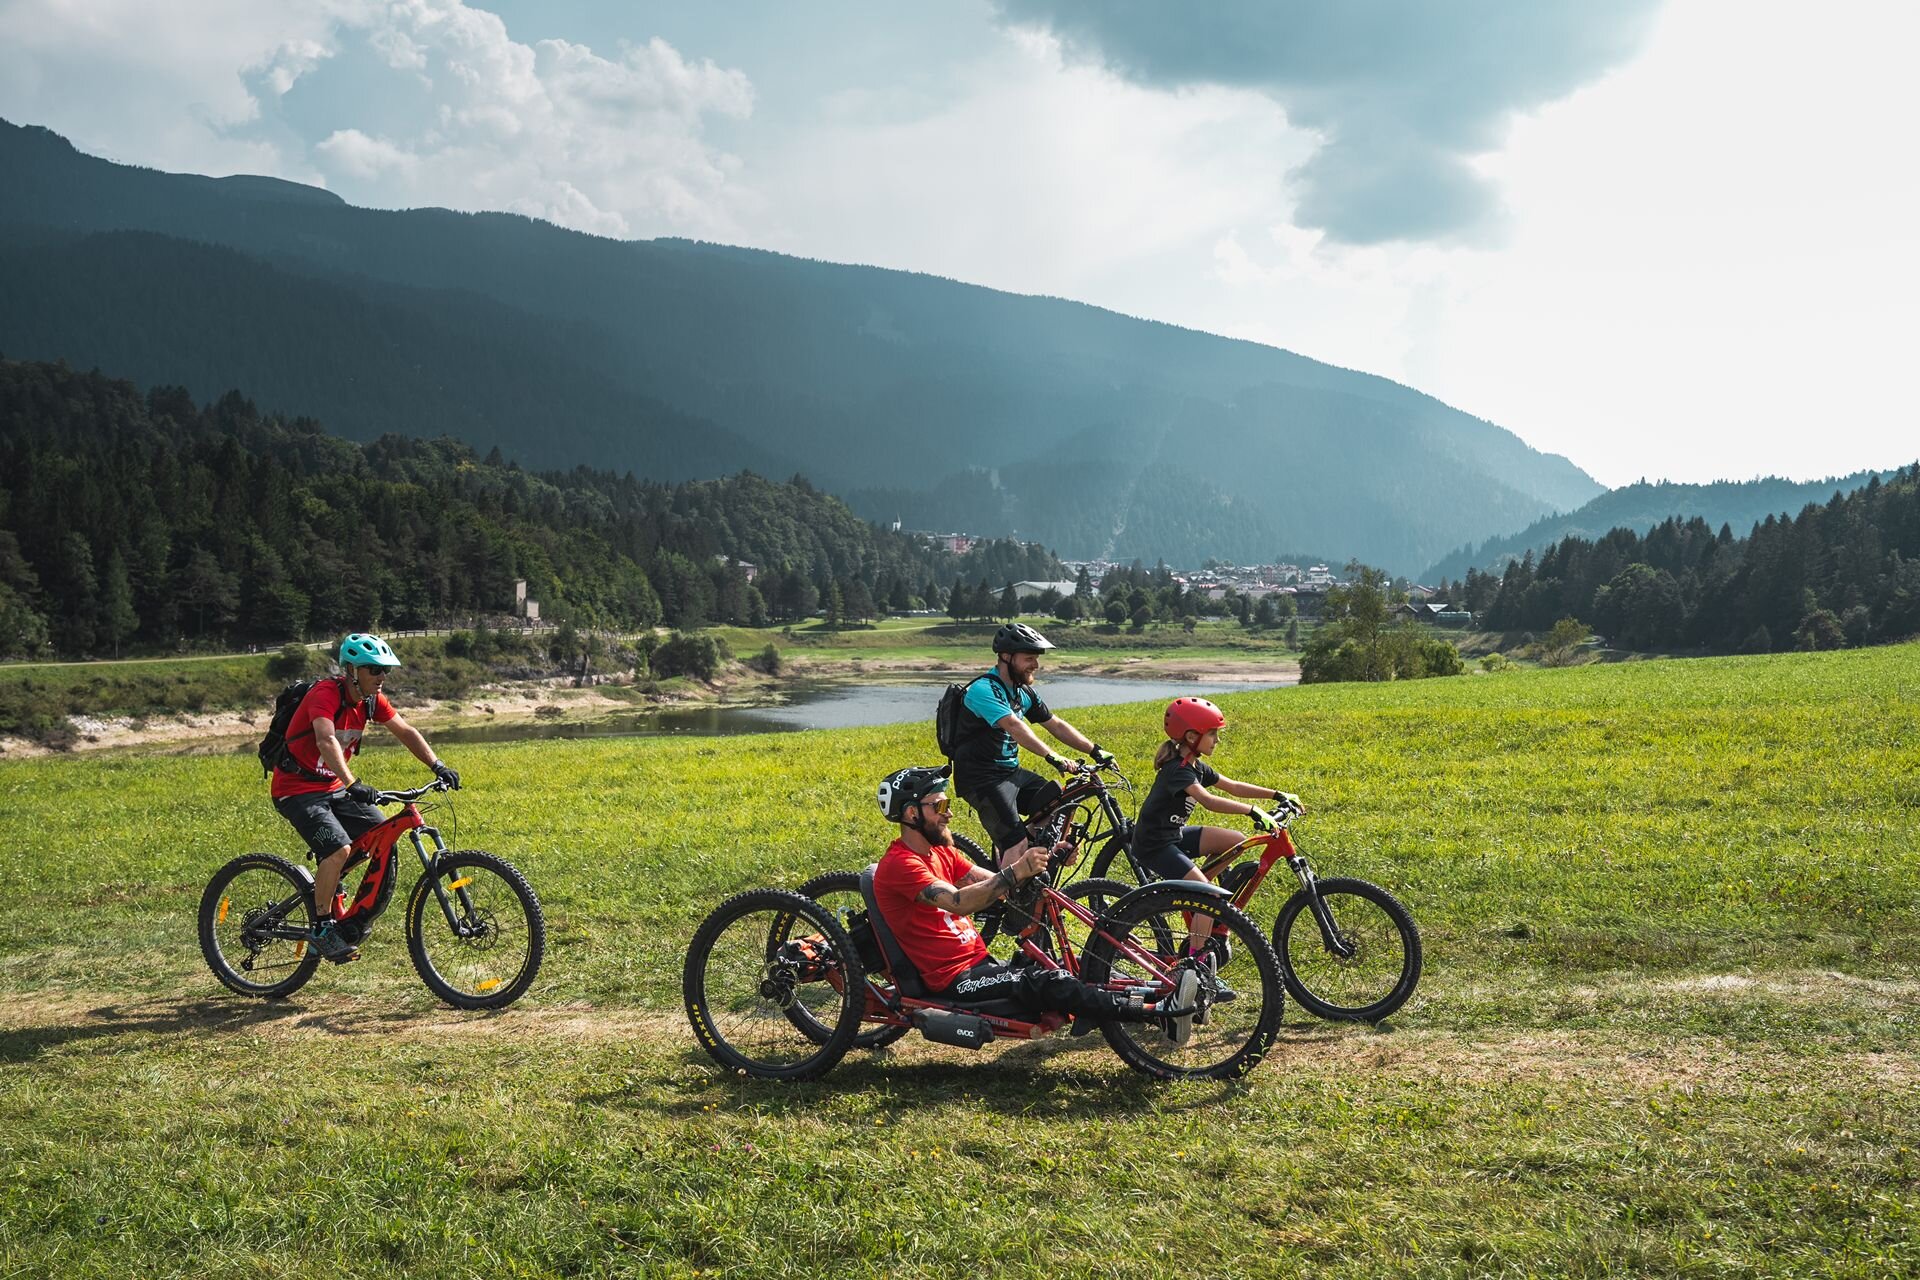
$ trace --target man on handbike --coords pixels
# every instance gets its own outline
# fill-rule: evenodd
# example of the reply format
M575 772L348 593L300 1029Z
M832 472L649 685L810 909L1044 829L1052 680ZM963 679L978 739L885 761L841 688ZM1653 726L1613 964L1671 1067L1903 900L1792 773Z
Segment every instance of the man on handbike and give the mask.
M967 684L964 704L974 726L953 752L953 788L975 811L988 835L998 864L1019 856L1027 834L1022 820L1041 810L1061 793L1059 784L1019 765L1020 748L1038 754L1060 773L1077 772L1082 766L1054 752L1035 733L1036 724L1065 746L1088 754L1096 764L1112 764L1115 758L1051 710L1032 688L1042 653L1055 647L1039 631L1023 623L1007 623L994 636L995 667Z
M1185 1044L1191 1034L1199 976L1183 968L1173 995L1156 1003L1086 985L1066 971L1035 965L1012 966L993 960L969 916L1045 871L1053 854L1071 850L1070 844L1048 849L1022 840L996 873L974 865L951 842L946 767L909 767L889 775L879 786L878 800L886 819L899 824L900 833L878 864L873 881L874 896L886 925L932 995L967 1005L1009 999L1034 1013L1057 1012L1073 1014L1078 1035L1107 1020L1158 1022L1172 1043Z

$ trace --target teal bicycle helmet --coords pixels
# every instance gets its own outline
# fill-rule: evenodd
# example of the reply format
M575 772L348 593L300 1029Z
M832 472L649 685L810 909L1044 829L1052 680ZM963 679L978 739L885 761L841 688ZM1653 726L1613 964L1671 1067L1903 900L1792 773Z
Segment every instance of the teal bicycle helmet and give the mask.
M377 636L365 633L353 633L346 636L339 646L338 661L341 667L363 666L396 667L403 665L386 641Z

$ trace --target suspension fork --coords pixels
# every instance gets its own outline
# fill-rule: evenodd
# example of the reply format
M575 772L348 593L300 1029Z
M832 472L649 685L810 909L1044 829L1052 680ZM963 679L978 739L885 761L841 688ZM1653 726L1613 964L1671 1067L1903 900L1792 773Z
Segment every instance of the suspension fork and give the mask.
M1351 959L1357 949L1342 936L1320 892L1317 879L1304 854L1296 854L1287 860L1290 869L1294 871L1308 900L1308 904L1328 951L1340 959Z
M467 937L473 931L463 922L472 918L473 904L467 885L457 880L451 887L443 885L437 873L440 858L447 850L437 827L423 826L409 830L406 834L420 862L423 874L436 897L449 926L458 937ZM430 842L432 848L430 853L427 846Z

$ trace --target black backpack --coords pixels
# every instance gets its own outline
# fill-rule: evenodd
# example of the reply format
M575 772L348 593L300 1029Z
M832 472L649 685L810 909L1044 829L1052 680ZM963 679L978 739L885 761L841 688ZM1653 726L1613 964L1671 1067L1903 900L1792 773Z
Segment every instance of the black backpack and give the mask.
M936 711L935 726L937 746L943 755L952 760L963 743L991 726L965 706L965 693L974 681L963 684L950 684L942 695ZM1023 705L1018 695L1009 689L1009 696L1016 710ZM1005 684L992 672L978 678L993 679L1005 689Z
M290 682L277 694L271 723L257 750L264 774L269 775L276 769L298 773L312 781L321 782L330 780L303 766L292 756L287 744L286 735L292 719L304 699L322 681L336 676ZM352 703L341 683L341 705L335 717L337 722Z

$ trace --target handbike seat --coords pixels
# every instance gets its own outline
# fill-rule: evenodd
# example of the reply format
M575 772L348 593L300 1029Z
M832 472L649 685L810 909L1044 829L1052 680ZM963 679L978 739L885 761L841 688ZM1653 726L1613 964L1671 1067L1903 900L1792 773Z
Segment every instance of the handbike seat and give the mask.
M859 877L860 890L867 909L869 922L897 991L904 996L936 1003L971 1013L1026 1020L1035 1017L1026 1007L1014 1001L1003 999L969 1000L951 993L931 993L918 971L904 953L881 911L873 885L877 864L864 868Z

